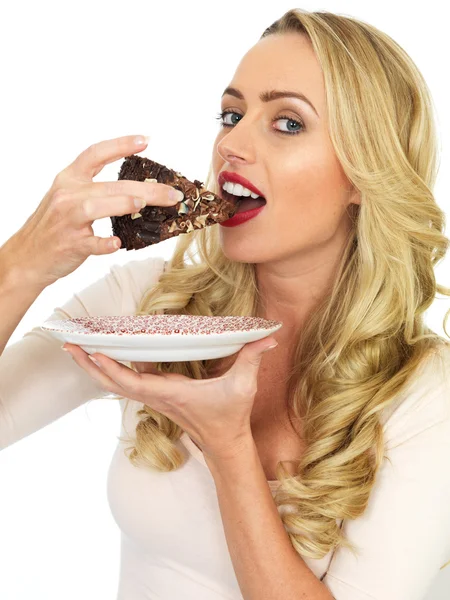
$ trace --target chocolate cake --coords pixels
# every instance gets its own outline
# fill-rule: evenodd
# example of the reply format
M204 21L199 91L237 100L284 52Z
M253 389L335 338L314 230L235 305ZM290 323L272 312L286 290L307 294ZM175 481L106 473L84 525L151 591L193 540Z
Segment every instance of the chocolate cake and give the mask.
M147 158L134 155L125 157L120 169L118 179L124 179L140 181L154 181L168 185L182 191L184 195L184 200L172 206L146 206L138 212L131 214L111 217L113 232L121 241L121 248L128 250L135 250L154 244L183 233L189 233L195 230L224 221L233 216L237 209L237 204L221 198L203 187L203 183L197 180L190 181L180 173Z

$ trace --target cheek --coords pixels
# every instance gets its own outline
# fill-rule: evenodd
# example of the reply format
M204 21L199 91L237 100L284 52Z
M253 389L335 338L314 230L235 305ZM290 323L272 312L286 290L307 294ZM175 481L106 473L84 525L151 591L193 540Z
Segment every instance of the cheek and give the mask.
M298 210L306 216L310 215L333 214L337 216L345 209L347 194L347 190L350 185L334 155L319 150L315 153L313 148L307 155L303 151L301 157L290 157L282 163L276 171L272 171L272 181L276 182L273 189L275 207L282 206L284 210Z
M278 177L276 187L273 191L274 199L272 208L273 220L281 224L277 228L284 231L287 238L295 238L300 232L303 241L308 240L317 243L327 240L334 235L341 222L346 209L346 183L342 178L340 171L336 169L334 165L314 163L309 165L303 164L301 171L297 168L291 170L285 169L283 178ZM293 218L287 218L288 213Z

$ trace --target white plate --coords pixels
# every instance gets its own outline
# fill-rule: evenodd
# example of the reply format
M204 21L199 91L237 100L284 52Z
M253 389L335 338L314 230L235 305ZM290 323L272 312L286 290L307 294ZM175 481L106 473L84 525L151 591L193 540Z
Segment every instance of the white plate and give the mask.
M97 352L119 361L140 362L170 362L212 359L229 356L237 352L247 343L269 336L283 326L282 322L257 317L173 315L165 315L81 317L63 320L46 321L40 328L49 332L61 341L77 345L90 355Z

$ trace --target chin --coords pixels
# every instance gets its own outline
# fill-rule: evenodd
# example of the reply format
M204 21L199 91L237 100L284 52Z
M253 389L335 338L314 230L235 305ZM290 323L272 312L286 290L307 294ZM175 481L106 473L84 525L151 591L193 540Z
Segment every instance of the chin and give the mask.
M234 262L245 263L253 263L266 262L263 260L261 260L261 252L258 252L258 249L253 246L249 247L247 243L239 244L233 244L221 243L222 251L225 257Z

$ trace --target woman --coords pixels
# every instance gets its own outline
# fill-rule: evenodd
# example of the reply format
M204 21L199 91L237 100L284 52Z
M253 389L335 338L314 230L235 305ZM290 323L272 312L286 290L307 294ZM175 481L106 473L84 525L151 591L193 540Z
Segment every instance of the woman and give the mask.
M450 418L447 375L450 364L450 343L426 327L424 314L438 292L450 296L450 290L436 283L433 266L445 256L450 241L443 235L445 216L431 192L436 178L436 139L427 86L412 60L390 37L364 22L330 13L294 9L272 24L243 58L222 98L222 128L218 134L206 187L220 194L223 179L237 174L261 191L267 203L257 216L233 228L226 223L179 237L171 265L162 274L163 260L131 261L76 295L48 318L117 314L248 315L283 321L283 327L268 339L246 345L235 357L202 361L122 365L96 353L97 367L79 347L66 344L75 361L69 361L53 338L37 328L3 352L0 362L0 394L5 418L1 424L3 445L8 445L106 390L122 396L123 430L109 473L108 490L111 509L122 532L122 562L119 598L212 598L348 600L420 600L450 555L450 479L447 466L450 453ZM99 196L106 190L87 183L106 163L138 150L128 137L113 147L106 142L84 153L54 181L40 214L2 248L2 270L8 274L3 303L15 326L41 289L81 265L88 255L108 251L89 231L58 247L65 261L50 260L30 245L57 209L60 217L91 193L91 220L108 214ZM16 374L25 356L30 368L31 391L22 389ZM34 273L21 285L12 266L19 255ZM134 212L122 198L114 215ZM185 257L193 258L195 240L201 257L188 266ZM278 341L278 348L262 355L271 341ZM296 97L273 94L271 90L295 92ZM70 216L56 230L67 233ZM145 202L164 203L154 195ZM13 331L3 334L4 346Z

